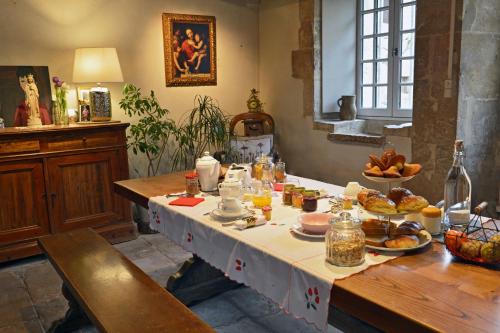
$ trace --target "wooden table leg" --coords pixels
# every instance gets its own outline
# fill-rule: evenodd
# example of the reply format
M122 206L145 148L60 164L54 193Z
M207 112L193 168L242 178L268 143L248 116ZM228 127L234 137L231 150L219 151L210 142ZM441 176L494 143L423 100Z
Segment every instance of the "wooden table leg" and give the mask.
M89 320L87 316L73 296L67 287L63 282L62 289L62 294L68 301L69 308L63 318L53 322L51 326L47 332L52 333L60 333L71 332L76 330L84 326L91 325L91 321Z
M183 303L188 306L193 304L210 298L220 293L242 286L242 285L227 278L223 272L215 268L194 254L192 259L185 261L181 268L168 279L167 286L167 290Z

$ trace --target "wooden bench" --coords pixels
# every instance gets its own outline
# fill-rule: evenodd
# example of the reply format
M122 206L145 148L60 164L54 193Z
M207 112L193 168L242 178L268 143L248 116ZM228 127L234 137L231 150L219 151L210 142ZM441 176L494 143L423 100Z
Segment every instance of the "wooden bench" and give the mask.
M80 229L65 233L48 236L39 239L39 244L62 279L63 283L62 289L70 308L63 319L53 324L51 332L70 332L84 325L91 323L102 332L142 332L192 332L201 333L214 331L191 311L118 251L92 229Z

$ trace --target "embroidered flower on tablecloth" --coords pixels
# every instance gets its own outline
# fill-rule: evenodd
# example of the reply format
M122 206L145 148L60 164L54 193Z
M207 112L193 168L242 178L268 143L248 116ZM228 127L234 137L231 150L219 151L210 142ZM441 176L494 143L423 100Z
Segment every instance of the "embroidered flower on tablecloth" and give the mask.
M156 211L154 211L152 212L153 216L153 220L158 224L160 224L160 220L159 213Z
M307 309L310 309L311 307L315 310L317 310L317 305L319 305L320 301L319 292L317 288L317 287L312 288L310 287L305 293L306 303L307 301L306 305Z
M238 271L242 271L242 269L246 267L246 263L240 259L236 259L235 261L236 265L235 269Z
M190 232L188 232L187 235L187 242L192 242L193 240L193 234Z
M381 254L375 251L368 251L369 254L371 254L375 257L380 255Z

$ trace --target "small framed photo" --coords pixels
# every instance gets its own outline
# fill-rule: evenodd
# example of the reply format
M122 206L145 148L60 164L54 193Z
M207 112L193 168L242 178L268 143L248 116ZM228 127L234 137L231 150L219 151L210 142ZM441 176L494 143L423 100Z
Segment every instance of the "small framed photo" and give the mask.
M82 104L89 104L90 102L90 87L77 87L77 98L79 103Z
M217 85L216 57L216 25L214 16L206 16L164 13L162 17L163 25L164 52L165 64L166 86L186 86Z
M89 122L91 121L90 106L89 104L80 104L79 107L79 116L80 122Z

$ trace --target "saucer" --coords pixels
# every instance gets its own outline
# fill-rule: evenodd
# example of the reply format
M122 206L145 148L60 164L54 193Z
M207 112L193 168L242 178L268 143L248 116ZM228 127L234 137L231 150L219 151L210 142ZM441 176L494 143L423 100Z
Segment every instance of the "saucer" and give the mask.
M297 224L293 224L290 230L297 235L307 238L318 239L323 239L325 238L325 234L316 234L306 233L303 229L301 225Z
M251 214L251 213L252 212L245 208L243 208L238 212L234 212L228 213L218 208L213 210L210 214L211 217L216 220L224 221L240 219L241 218Z

